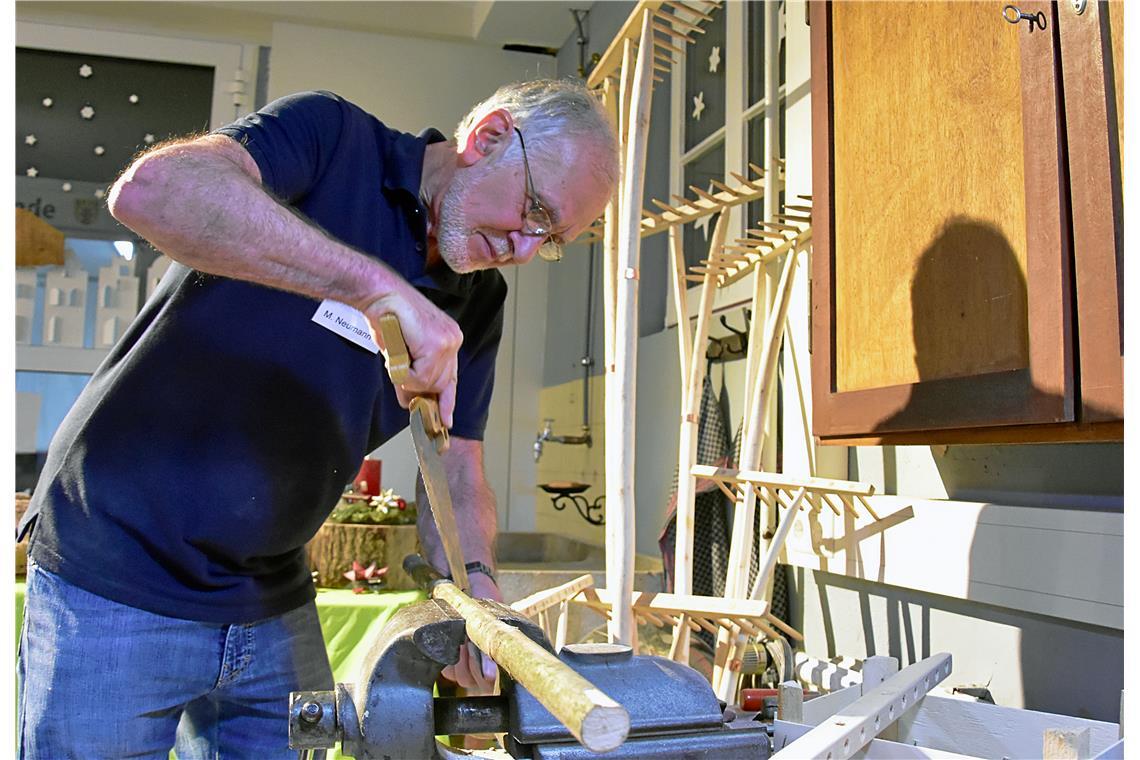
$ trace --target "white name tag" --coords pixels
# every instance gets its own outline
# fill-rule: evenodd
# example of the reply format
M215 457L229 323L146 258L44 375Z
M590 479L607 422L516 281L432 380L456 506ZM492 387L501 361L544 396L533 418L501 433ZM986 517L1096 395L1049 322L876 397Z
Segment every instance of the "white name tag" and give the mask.
M332 300L326 299L320 305L311 320L375 354L380 352L380 347L373 337L371 326L363 313L348 305Z

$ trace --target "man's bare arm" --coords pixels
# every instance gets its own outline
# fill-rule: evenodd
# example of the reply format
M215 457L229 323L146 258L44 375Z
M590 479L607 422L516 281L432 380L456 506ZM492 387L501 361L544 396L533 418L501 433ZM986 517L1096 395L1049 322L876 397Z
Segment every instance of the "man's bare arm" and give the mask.
M457 324L384 263L339 242L277 200L263 188L257 163L237 141L225 135L214 134L159 147L136 160L112 186L108 201L112 215L175 260L206 273L246 280L320 299L327 298L343 302L363 312L375 326L382 313L394 313L402 325L414 365L401 400L407 402L413 392L438 392L445 423L451 423L458 347L463 337Z

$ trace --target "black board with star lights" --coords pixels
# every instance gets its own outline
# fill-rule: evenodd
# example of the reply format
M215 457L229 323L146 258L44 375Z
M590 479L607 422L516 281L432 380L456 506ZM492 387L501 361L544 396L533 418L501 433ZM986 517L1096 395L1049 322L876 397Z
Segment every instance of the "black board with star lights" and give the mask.
M16 174L20 176L109 184L140 150L172 137L209 130L214 71L211 67L22 48L16 48Z
M725 66L726 13L723 6L706 11L713 18L703 24L704 33L694 35L694 42L687 46L685 56L685 86L686 100L684 136L684 151L689 151L725 125L726 91ZM723 179L723 170L717 179Z

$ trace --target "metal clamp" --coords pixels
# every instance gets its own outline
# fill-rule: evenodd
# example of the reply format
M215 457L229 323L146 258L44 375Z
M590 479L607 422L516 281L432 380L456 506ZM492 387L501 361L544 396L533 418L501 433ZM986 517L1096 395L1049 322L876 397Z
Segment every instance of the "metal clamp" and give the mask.
M1024 20L1029 20L1029 31L1032 33L1036 27L1044 30L1046 27L1046 18L1043 12L1039 11L1035 14L1026 13L1022 12L1019 8L1013 5L1006 5L1002 11L1002 16L1009 24L1017 24Z

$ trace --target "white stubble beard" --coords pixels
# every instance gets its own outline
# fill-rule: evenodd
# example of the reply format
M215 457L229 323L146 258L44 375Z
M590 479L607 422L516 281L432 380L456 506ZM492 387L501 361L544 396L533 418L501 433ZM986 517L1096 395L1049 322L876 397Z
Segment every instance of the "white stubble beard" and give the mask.
M464 208L476 182L484 175L477 170L469 170L456 176L444 194L440 204L440 216L437 235L437 244L439 255L451 270L461 274L492 268L494 264L483 259L475 260L468 246L471 237L479 233L470 227ZM506 241L497 241L497 236L483 237L490 248L492 257L504 263L511 259L510 244Z

